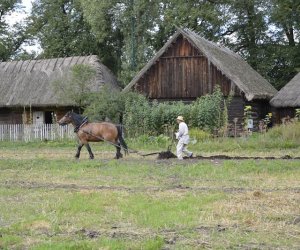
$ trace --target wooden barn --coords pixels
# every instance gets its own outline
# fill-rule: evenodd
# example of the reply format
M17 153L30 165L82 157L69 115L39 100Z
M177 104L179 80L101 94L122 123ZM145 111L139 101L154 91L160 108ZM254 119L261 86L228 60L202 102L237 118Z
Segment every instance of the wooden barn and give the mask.
M48 124L52 123L54 114L58 120L68 110L72 109L76 110L76 105L60 98L54 93L53 81L64 79L63 77L69 74L72 66L79 64L89 65L96 70L96 76L92 86L92 91L99 91L104 84L108 84L115 88L119 88L118 83L116 78L108 68L100 62L97 56L93 55L89 56L83 56L37 60L0 62L0 124L17 124L28 123L41 124L45 123Z
M219 85L225 97L231 94L233 97L230 107L228 108L229 116L229 122L238 117L238 124L242 124L244 109L244 105L251 105L256 119L256 125L258 119L264 118L270 108L269 101L277 92L275 88L265 79L259 74L237 54L224 47L205 39L189 29L179 29L149 62L142 69L125 88L124 91L133 90L144 94L151 99L156 99L159 101L174 101L179 100L190 102L201 96L212 93L216 85Z
M270 102L272 106L276 108L275 114L276 112L276 123L281 123L283 118L289 117L292 118L295 116L295 109L300 108L300 73L299 73L289 82L272 98Z

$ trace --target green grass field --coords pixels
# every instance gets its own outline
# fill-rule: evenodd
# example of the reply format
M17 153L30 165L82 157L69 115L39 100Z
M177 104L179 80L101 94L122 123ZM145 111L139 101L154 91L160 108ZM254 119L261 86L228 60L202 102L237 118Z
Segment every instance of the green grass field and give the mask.
M44 142L22 143L0 142L0 249L235 249L300 249L300 160L199 160L195 159L180 161L176 159L156 160L156 156L142 157L136 154L132 154L120 160L112 160L115 150L112 146L103 144L91 144L96 158L91 161L85 148L82 149L82 158L77 162L73 157L76 150L75 142ZM295 141L268 140L270 138L254 138L222 139L202 141L190 146L196 155L206 155L219 154L253 156L300 156L300 145ZM128 142L129 146L146 153L165 150L169 142L136 140Z

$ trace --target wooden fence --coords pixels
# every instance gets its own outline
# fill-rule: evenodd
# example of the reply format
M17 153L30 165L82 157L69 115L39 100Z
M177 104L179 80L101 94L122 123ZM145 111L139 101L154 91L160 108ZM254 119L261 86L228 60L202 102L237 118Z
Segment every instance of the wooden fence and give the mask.
M74 133L74 129L72 125L60 126L57 124L44 124L38 125L32 124L34 125L20 124L0 124L0 141L25 141L25 142L37 140L55 140L70 139L74 138L75 134Z

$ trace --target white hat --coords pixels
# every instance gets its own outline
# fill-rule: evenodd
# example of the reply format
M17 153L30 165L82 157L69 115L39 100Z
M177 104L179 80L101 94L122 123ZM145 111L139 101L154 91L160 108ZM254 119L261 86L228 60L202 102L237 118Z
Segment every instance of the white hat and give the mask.
M184 120L183 116L179 116L175 119L177 120L184 121Z

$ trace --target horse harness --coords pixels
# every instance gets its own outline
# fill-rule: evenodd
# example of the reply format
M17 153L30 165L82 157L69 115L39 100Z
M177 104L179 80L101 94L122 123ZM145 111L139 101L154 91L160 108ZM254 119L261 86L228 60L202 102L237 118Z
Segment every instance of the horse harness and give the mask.
M88 123L88 117L84 117L81 122L81 123L77 125L74 129L74 133L79 133L77 132L81 131L96 138L100 140L108 143L112 145L121 149L122 148L121 146L110 141L106 140L103 138L99 136L95 135L92 133L86 130L82 129L82 127ZM136 153L142 156L152 155L153 154L157 154L157 152L148 154L143 154L141 153L137 150L131 149L131 151L128 147L128 151L131 153Z
M88 123L88 118L86 117L84 117L81 123L74 128L74 133L75 133L79 132L80 128L86 124Z

